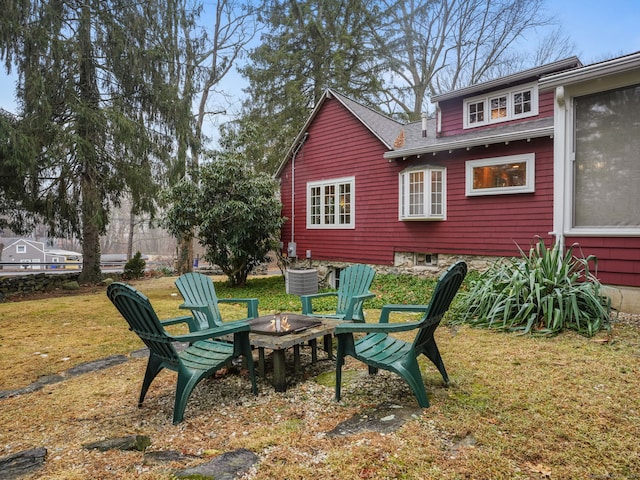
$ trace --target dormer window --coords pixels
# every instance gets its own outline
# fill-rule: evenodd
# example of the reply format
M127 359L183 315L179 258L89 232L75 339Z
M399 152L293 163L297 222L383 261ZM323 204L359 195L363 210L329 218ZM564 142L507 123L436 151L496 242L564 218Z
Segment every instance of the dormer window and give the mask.
M464 100L464 129L469 128L538 115L538 95L537 84L520 85L516 88L492 93L490 95L473 97Z

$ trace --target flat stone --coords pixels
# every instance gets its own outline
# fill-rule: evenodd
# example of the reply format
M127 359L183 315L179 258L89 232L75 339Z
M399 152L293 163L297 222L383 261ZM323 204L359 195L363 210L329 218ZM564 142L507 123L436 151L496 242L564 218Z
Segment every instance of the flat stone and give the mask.
M44 464L47 453L46 448L34 448L0 458L0 472L3 480L11 480L20 478L42 467Z
M57 374L43 376L39 378L34 382L24 387L17 389L0 391L0 399L6 398L29 393L42 389L46 385L54 384L62 381L69 377L100 370L126 362L129 356L121 355L114 355L94 361L84 363L71 368L59 375Z
M259 460L258 456L252 452L246 449L238 449L238 450L227 452L218 456L206 463L175 472L175 477L187 477L191 475L198 475L204 479L207 478L218 480L232 480L244 473Z
M198 458L197 456L191 455L186 455L178 451L174 450L168 450L164 451L157 451L145 452L144 457L144 465L150 465L169 462L189 460L193 458Z
M349 435L366 431L373 431L383 433L389 433L396 430L408 421L419 417L422 413L422 409L418 407L413 407L387 403L384 403L374 408L364 411L339 424L332 430L326 433L329 436L340 436Z
M96 371L120 364L127 361L128 357L124 355L114 355L94 361L83 363L71 368L64 373L68 376L73 376Z
M142 435L131 435L131 436L115 438L89 443L84 445L84 448L89 450L94 449L101 451L115 450L130 451L135 450L140 451L144 451L151 443L150 437Z

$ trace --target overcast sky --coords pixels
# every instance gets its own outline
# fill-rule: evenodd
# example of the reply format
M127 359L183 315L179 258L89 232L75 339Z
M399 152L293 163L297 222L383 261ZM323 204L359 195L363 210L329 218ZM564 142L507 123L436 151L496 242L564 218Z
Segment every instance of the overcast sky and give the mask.
M566 30L576 47L574 54L585 64L596 62L626 54L640 51L640 0L547 0L547 13L554 17L561 26ZM0 107L13 112L17 111L14 96L15 86L15 77L8 76L3 66L0 73ZM240 83L237 77L230 80L230 85L236 85ZM242 94L238 89L237 97Z

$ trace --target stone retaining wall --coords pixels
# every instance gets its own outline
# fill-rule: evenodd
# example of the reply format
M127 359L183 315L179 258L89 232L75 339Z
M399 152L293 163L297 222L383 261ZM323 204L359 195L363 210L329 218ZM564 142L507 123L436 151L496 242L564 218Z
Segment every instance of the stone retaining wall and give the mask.
M15 294L25 294L37 292L46 292L61 288L65 283L72 282L77 282L80 272L57 274L47 274L43 273L0 277L0 301L9 296Z

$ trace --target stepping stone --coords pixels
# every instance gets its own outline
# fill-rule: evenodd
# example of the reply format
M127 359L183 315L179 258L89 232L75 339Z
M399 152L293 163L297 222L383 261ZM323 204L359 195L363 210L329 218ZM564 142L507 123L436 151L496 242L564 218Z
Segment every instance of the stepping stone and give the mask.
M422 413L423 409L418 407L413 407L384 403L372 409L364 411L339 424L332 430L326 433L329 436L340 436L349 435L366 431L373 431L383 433L389 433L396 430L408 421L419 417Z
M191 475L198 475L204 479L227 480L233 480L245 472L259 460L258 456L252 452L246 449L238 449L238 450L227 452L216 457L212 460L206 463L175 472L175 477L188 477Z
M46 448L34 448L0 458L0 471L3 480L11 480L20 478L42 467L44 464L47 453Z

